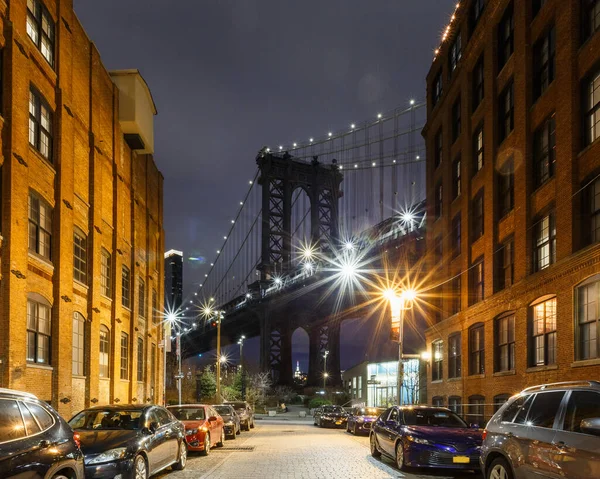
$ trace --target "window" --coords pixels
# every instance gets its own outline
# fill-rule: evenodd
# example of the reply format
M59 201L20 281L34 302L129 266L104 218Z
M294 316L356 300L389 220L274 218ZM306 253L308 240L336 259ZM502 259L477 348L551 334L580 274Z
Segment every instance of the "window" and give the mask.
M583 32L584 34L584 39L586 39L593 35L600 27L600 0L583 0L584 26Z
M585 120L584 129L586 133L587 144L590 144L600 137L600 70L593 75L593 77L586 83L585 94L588 97L584 101Z
M435 209L435 217L436 219L441 217L442 213L443 197L443 193L442 184L440 181L436 187Z
M443 341L437 341L432 344L432 381L438 381L443 379Z
M511 4L505 12L498 28L498 71L501 71L504 66L512 55L514 48L514 32L513 9Z
M444 402L443 397L437 396L432 398L432 406L435 407L442 407L444 406Z
M28 205L29 227L29 250L51 261L52 229L52 209L49 204L33 191L30 191Z
M471 305L478 303L484 299L484 266L483 259L478 259L473 265L470 271L471 279Z
M450 76L457 67L460 60L462 56L461 43L461 36L460 32L458 32L455 39L450 48L449 58Z
M457 378L461 377L462 373L461 338L461 333L456 333L451 335L448 339L449 349L448 354L449 352L448 378Z
M554 174L556 155L555 122L555 114L552 114L534 134L533 156L534 170L534 176L535 186L538 187L550 179Z
M455 396L450 396L448 400L448 406L451 411L458 415L462 415L462 402L461 397Z
M504 89L499 98L499 137L500 143L513 131L514 125L514 111L513 88L514 86L512 82Z
M87 284L87 237L80 231L75 229L74 234L74 279L84 284Z
M151 348L151 360L150 367L151 377L150 382L151 391L152 398L154 395L154 390L156 386L156 345L152 343Z
M530 321L530 358L529 362L530 366L541 366L555 364L556 360L557 337L556 336L556 298L552 298L540 302L531 306Z
M505 410L502 415L502 422L513 422L519 424L524 424L528 413L531 406L536 395L532 394L527 396L518 396Z
M474 242L484 234L484 206L483 189L481 189L475 196L472 201L472 222L471 241Z
M0 414L2 418L2 422L0 424L0 444L22 438L26 437L26 432L22 416L19 409L17 401L6 399L0 399Z
M555 30L553 26L544 36L535 43L533 51L533 93L534 101L538 99L545 91L554 79L555 73Z
M533 0L532 10L532 14L534 18L539 12L546 2L546 0Z
M153 289L152 294L152 320L155 325L158 321L158 312L159 314L158 307L158 300L157 291Z
M469 408L470 412L468 422L476 424L483 426L485 425L484 414L485 398L482 396L469 396Z
M85 364L84 360L85 356L85 321L83 316L79 312L75 312L73 318L73 329L72 336L73 334L72 355L72 375L81 376L85 375Z
M122 306L129 309L131 302L131 274L129 268L123 264L122 269Z
M110 337L110 333L108 328L104 325L100 325L99 342L99 377L105 378L109 378Z
M461 160L460 156L454 160L452 167L452 172L453 194L453 199L455 199L460 195L462 191L461 176Z
M475 111L484 99L484 65L483 56L481 56L475 66L472 74L473 88L473 111Z
M452 258L455 258L461 254L461 242L462 238L461 217L460 211L452 220Z
M443 257L443 248L442 237L441 235L435 238L435 263L437 264L441 262Z
M473 160L474 172L475 174L480 171L483 167L484 163L484 148L483 129L483 125L480 125L475 132L473 138Z
M470 20L471 30L473 30L477 24L480 18L482 13L485 6L485 0L474 0L471 6L470 11L470 16L469 14Z
M534 226L534 272L542 270L548 267L556 261L556 228L554 214L555 213L551 212L536 222Z
M600 396L597 392L576 390L571 392L567 406L564 422L562 429L569 432L583 433L580 427L582 420L600 417Z
M527 418L527 425L532 426L546 428L553 428L555 420L559 413L559 408L565 393L564 391L552 391L550 392L541 392L536 394L532 405L529 410Z
M122 331L121 335L121 339L120 348L121 352L120 367L120 379L125 380L129 379L128 373L129 363L129 343L128 334Z
M451 314L457 314L461 309L461 275L459 274L453 278L451 283L452 293L452 306Z
M53 66L54 56L54 21L45 6L38 0L27 0L27 31L28 35L41 52L50 65Z
M440 70L436 76L433 83L432 102L434 107L438 102L439 102L442 96L443 90L442 76L442 72Z
M105 296L110 298L112 290L111 265L111 256L109 252L102 248L101 255L101 293Z
M501 394L494 397L494 413L498 411L510 398L510 395L506 394Z
M498 202L500 210L500 218L502 218L508 214L514 208L514 162L512 157L501 166L498 172L498 186L499 184L498 193L499 197Z
M512 237L503 243L496 253L496 263L495 276L496 282L495 286L497 292L513 285L514 279L514 242Z
M52 134L53 114L49 106L37 91L30 88L29 107L29 142L34 148L38 150L45 159L52 162Z
M485 354L484 331L484 326L481 322L472 326L469 330L469 375L475 375L484 374L485 370L484 366Z
M452 134L453 142L456 142L461 133L461 101L460 96L454 103L452 107Z
M49 303L39 295L35 294L27 300L27 361L40 364L50 364L51 352L51 308Z
M585 189L583 197L584 204L582 209L586 214L587 220L582 223L586 230L583 235L588 244L596 243L600 241L600 177L588 185Z
M577 359L582 360L600 358L600 343L598 339L600 316L600 275L595 275L579 285L576 289L576 301L577 329L576 333L577 341Z
M441 128L440 128L437 133L435 137L435 153L434 157L435 159L435 167L437 168L442 163L443 157L443 132Z
M514 313L505 313L497 318L495 322L495 337L496 347L495 368L495 372L513 371L515 368L515 317Z
M146 304L145 287L145 283L144 281L140 276L138 286L138 313L140 318L146 318Z

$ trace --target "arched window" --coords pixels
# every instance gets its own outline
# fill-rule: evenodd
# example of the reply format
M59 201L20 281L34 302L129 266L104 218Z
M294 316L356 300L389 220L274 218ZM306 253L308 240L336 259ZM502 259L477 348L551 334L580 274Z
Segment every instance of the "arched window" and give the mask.
M73 316L72 363L72 375L81 376L85 375L85 319L79 312L75 312Z
M74 231L74 259L73 263L74 271L74 279L79 282L87 285L87 237L82 231L77 228Z
M577 286L576 291L576 356L578 360L594 359L600 357L600 343L598 339L600 316L600 273L589 278Z
M29 194L28 210L29 226L29 239L28 243L30 251L48 260L51 260L52 230L52 208L41 196L30 189Z
M529 344L529 366L540 366L556 364L557 335L556 330L556 297L543 297L530 305Z
M477 323L469 328L469 374L472 375L484 374L485 370L485 353L484 330L484 323Z
M494 322L495 350L495 372L512 371L515 369L515 316L513 312L507 312L498 316Z
M50 365L51 361L51 305L44 297L36 293L29 293L27 301L27 362Z
M121 352L120 365L120 379L126 380L129 379L129 341L128 334L122 331L121 336L120 348Z
M443 379L443 341L439 340L432 343L432 381L439 381Z
M99 342L99 376L105 378L109 378L110 342L110 333L109 329L104 325L100 325Z

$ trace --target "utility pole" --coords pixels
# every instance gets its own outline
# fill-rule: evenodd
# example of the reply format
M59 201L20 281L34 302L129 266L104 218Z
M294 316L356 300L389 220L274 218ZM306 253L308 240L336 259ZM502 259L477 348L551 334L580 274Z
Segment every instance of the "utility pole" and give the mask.
M324 367L323 380L323 384L324 390L326 387L326 383L328 376L328 374L326 366L327 357L329 353L329 351L327 350L325 351L324 352Z

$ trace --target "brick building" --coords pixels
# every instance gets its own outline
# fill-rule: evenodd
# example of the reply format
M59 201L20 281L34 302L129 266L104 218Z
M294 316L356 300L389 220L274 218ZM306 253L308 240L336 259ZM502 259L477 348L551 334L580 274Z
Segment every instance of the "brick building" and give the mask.
M153 160L153 116L157 113L148 87L137 71L107 72L93 43L86 35L73 10L72 0L0 0L1 116L1 189L0 386L31 392L55 406L65 417L86 406L111 402L162 401L161 334L155 311L163 309L163 280L162 177Z
M460 2L427 77L428 121L423 133L427 147L427 250L433 264L437 297L432 325L425 334L432 357L428 380L428 401L462 410L474 422L490 417L498 403L527 386L546 382L600 377L600 166L600 1L571 0L503 0L493 1L473 0Z

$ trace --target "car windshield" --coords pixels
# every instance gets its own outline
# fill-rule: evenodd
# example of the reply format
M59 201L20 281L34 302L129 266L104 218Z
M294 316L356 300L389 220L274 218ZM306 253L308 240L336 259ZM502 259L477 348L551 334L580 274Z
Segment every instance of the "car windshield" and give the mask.
M86 410L82 411L70 420L69 424L73 429L86 430L138 430L142 428L142 420L143 410L120 410L116 409L104 410L95 410Z
M344 413L344 410L339 406L327 406L323 407L323 413L327 414L338 413Z
M203 407L178 407L176 408L168 408L171 413L179 420L184 421L196 421L205 419L205 411Z
M246 404L243 402L238 402L234 403L230 403L233 408L237 410L241 410L246 408Z
M384 408L360 408L362 409L358 410L357 415L362 416L377 417L384 412Z
M231 415L231 410L229 406L214 406L214 409L221 415Z
M450 411L439 410L435 409L415 409L403 411L405 424L409 426L431 426L455 428L464 428L468 427L464 420L457 415Z

